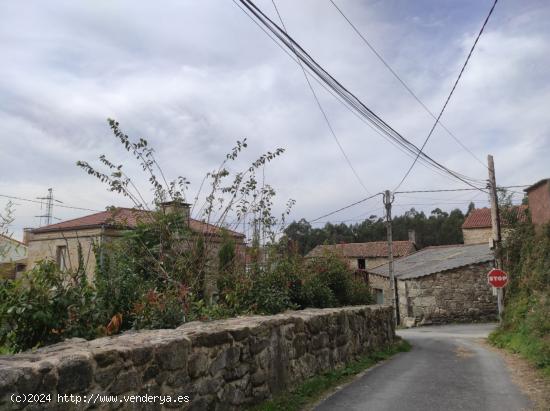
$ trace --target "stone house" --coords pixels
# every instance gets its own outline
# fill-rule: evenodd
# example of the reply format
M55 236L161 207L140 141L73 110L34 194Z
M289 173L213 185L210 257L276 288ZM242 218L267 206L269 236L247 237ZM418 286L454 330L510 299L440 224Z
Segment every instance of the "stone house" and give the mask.
M427 247L415 253L394 260L394 274L396 279L398 316L401 324L427 324L456 322L488 321L497 319L497 308L496 297L487 281L487 274L493 266L494 257L488 243L484 244L435 246ZM386 264L368 271L368 276L371 289L375 285L384 290L385 295L389 295L390 291L388 268Z
M114 208L113 210L105 211L66 221L26 231L26 235L28 243L28 269L32 268L40 261L46 259L54 259L61 269L75 269L78 264L78 248L80 244L87 276L91 281L94 277L96 266L95 246L107 243L120 237L125 230L135 228L139 222L145 222L152 216L150 211L125 208ZM162 204L165 212L178 212L183 214L190 229L194 234L208 237L209 244L213 244L208 254L217 262L217 252L223 241L222 232L227 233L236 243L238 252L244 250L244 235L230 230L224 230L211 224L193 219L189 217L189 205L184 203L169 202Z
M462 226L464 244L488 244L492 238L492 230L491 209L486 207L485 208L475 209L468 214ZM527 206L523 205L515 206L511 210L520 221L526 221L527 215ZM509 223L506 213L501 218L502 235L506 237L506 227Z
M0 234L0 278L14 278L18 272L22 271L26 265L27 247L25 244L17 240L6 235Z
M351 269L356 270L364 270L376 267L385 263L388 261L388 246L386 241L374 241L376 242L354 243L347 243L331 245L319 245L309 252L305 258L317 258L325 256L332 253L341 256L347 260ZM393 241L393 254L394 258L404 256L414 252L417 250L415 243L411 240L407 241Z
M529 205L529 210L532 222L537 230L545 224L550 223L550 177L539 181L524 190L527 193Z

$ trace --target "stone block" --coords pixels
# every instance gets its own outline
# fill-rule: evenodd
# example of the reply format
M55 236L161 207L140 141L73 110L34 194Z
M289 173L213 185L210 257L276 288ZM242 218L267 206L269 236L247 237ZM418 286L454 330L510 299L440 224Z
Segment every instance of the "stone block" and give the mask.
M119 373L115 380L111 386L109 391L115 394L120 394L136 390L139 386L140 388L141 380L140 376L134 368L129 370L125 370Z
M160 344L155 347L155 358L162 370L174 370L186 367L187 363L187 357L188 349L190 344L184 340L178 340Z
M69 357L61 362L58 367L58 378L57 391L61 394L66 394L82 392L88 389L92 381L92 366L87 358L77 357L73 358Z
M196 378L204 374L208 370L209 360L206 354L201 352L192 354L189 358L188 365L188 371L191 378Z

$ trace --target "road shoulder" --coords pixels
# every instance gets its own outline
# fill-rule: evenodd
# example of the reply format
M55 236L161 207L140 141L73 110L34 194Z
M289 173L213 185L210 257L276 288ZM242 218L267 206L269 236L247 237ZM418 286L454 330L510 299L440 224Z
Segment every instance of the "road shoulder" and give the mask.
M534 411L545 411L550 410L550 380L544 376L531 364L525 359L518 354L512 353L504 349L498 348L492 345L485 339L480 339L475 341L489 350L496 353L503 358L506 365L510 372L513 382L521 389L524 394L528 396L535 405Z

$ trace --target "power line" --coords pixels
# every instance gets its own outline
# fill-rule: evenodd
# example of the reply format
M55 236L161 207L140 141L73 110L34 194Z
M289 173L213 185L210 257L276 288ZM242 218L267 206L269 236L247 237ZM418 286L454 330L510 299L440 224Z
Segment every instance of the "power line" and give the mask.
M474 191L478 189L472 188L458 188L456 189L446 189L424 190L417 190L399 191L395 191L394 194L419 193L424 193L445 192L467 191ZM502 186L496 187L500 189L505 189L519 187L526 187L529 185L512 185L510 186Z
M239 0L242 5L287 48L291 49L298 59L302 61L308 69L331 89L352 109L371 123L387 140L400 146L402 150L408 151L412 155L420 154L418 160L425 163L431 167L442 171L472 187L484 191L483 189L474 185L474 183L481 183L481 180L469 177L449 169L426 154L420 151L420 149L396 131L378 116L370 109L356 96L333 77L321 66L290 36L279 26L267 16L250 0Z
M311 222L315 222L321 219L337 213L344 210L364 202L375 197L379 195L381 195L384 193L378 193L373 195L366 198L362 199L347 206L346 206L334 211L321 216L313 220L311 220Z
M20 197L7 195L3 194L0 194L0 197L30 202L35 203L42 204L42 202L37 200L24 198ZM59 204L56 204L56 208L57 207L87 211L90 211L99 212L103 210L99 210L86 208Z
M393 194L422 193L452 192L475 191L481 191L476 188L457 188L455 189L446 189L424 190L414 190L394 192ZM383 195L383 193L378 193L368 197L355 202L343 207L310 221L312 223L339 212L347 209L364 202L378 195ZM513 187L523 187L528 185L514 185L512 186L505 186L497 187L505 189ZM446 204L461 204L472 201L470 200L466 200L459 202L447 202ZM437 205L437 203L431 204L406 204L409 205ZM444 204L442 201L441 204Z
M471 48L455 82L442 108L425 140L420 149L415 159L399 183L393 191L395 192L401 186L412 170L417 161L419 157L433 133L451 98L459 82L465 69L476 46L480 38L489 19L493 12L498 0L494 0L494 2L478 34Z
M313 75L313 78L319 86L320 86L340 103L346 109L380 136L384 138L391 144L406 155L414 159L415 155L404 149L396 143L384 135L356 111L351 108L342 98L333 91L324 83L320 79ZM237 0L232 0L235 5L258 27L262 30L267 37L285 53L288 57L302 68L301 60L297 58L286 49L261 25L241 7ZM441 176L450 178L452 177L435 168L432 168L433 171L441 175ZM421 161L420 164L429 169L429 165Z
M301 62L298 58L298 62L303 73L308 86L313 96L316 103L324 118L332 136L350 168L358 181L365 191L369 194L369 191L366 187L350 160L339 140L319 99L310 81L306 71ZM287 30L281 15L274 0L271 0L283 28L284 32L288 34ZM295 50L292 51L296 54Z
M433 119L437 121L437 117L433 113L414 92L381 55L350 20L333 0L329 0L334 7L342 16L357 34L369 48L384 65L409 93L424 109ZM485 167L487 167L484 163L447 128L444 124L439 121L439 125L465 150L476 160Z

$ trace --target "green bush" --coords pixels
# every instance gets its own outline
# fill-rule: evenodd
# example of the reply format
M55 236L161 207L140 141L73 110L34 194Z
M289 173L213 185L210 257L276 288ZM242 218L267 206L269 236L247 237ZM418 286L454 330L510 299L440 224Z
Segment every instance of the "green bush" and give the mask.
M332 307L337 305L337 301L331 289L323 280L320 276L314 275L305 280L301 288L301 295L299 301L300 306L303 308L310 307L323 308Z
M313 259L308 262L306 269L311 272L311 275L319 277L320 281L330 289L336 302L327 302L321 306L342 305L365 304L371 302L371 297L367 286L363 281L354 278L354 273L349 267L346 261L339 256L329 253L321 258ZM314 284L313 287L320 290L319 286Z
M505 309L502 323L499 327L490 337L490 341L498 346L521 354L550 377L550 233L548 229L536 234L530 224L518 224L505 241L502 251L505 263L505 269L510 273L510 283L506 289L505 300Z
M56 342L65 338L76 337L92 338L97 336L101 322L101 313L96 309L94 289L89 286L83 271L79 270L74 273L62 273L52 261L43 261L32 270L24 274L22 278L14 281L9 280L3 283L1 292L2 298L0 317L2 324L0 331L0 344L5 346L14 351L19 351Z

